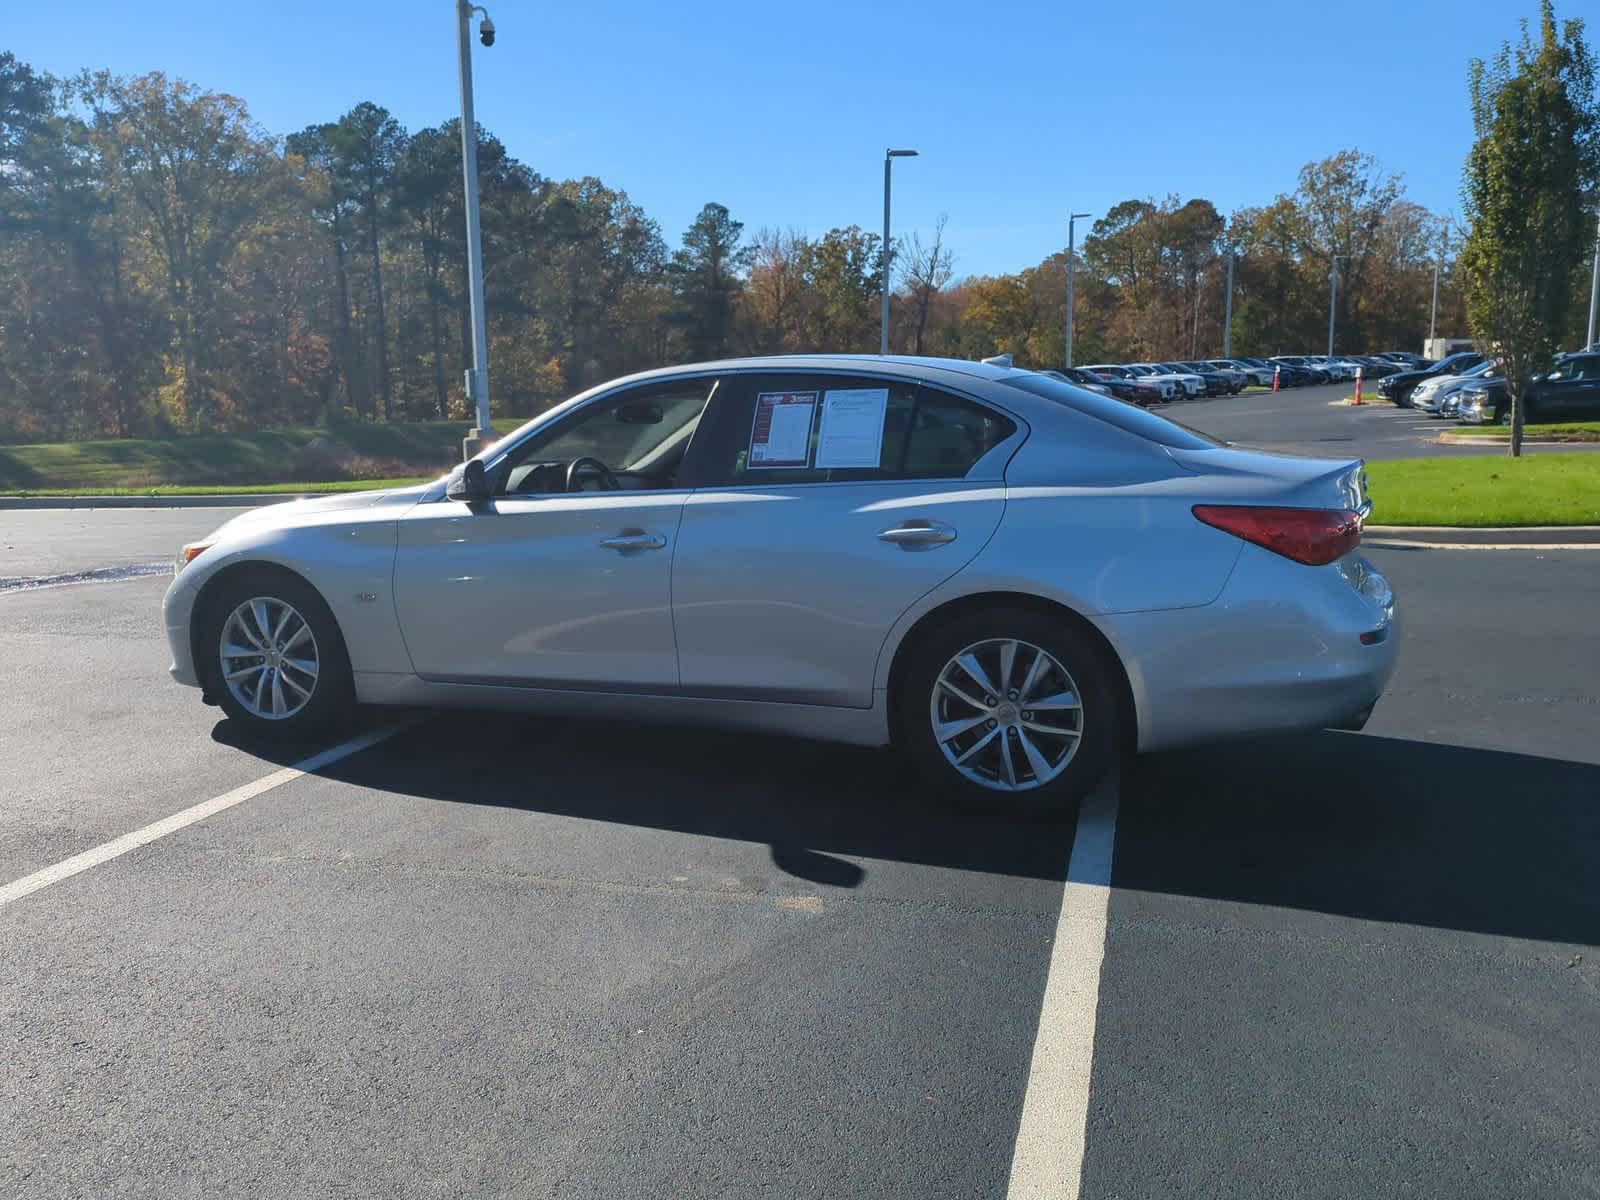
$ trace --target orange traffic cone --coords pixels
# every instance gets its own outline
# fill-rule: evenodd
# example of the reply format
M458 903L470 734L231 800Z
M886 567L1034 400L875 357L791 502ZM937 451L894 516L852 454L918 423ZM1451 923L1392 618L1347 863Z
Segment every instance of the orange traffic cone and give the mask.
M1358 406L1362 404L1362 368L1358 366L1355 378L1355 393L1353 403Z
M1280 382L1279 367L1274 365L1273 370L1271 390L1275 393L1279 391L1280 387Z

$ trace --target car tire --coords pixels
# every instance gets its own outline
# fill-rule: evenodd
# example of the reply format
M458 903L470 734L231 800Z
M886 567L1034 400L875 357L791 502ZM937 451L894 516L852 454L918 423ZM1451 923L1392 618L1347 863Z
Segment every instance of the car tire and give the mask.
M1005 606L960 614L919 634L898 680L896 744L939 796L964 808L1021 816L1048 815L1076 802L1101 779L1114 757L1124 733L1122 710L1105 648L1071 620L1027 607ZM962 665L963 658L976 662L976 675ZM1069 695L1078 701L1075 710L1063 703ZM995 688L985 693L981 680ZM1008 661L1005 646L1015 647Z
M216 700L229 719L251 736L269 740L293 740L338 729L354 710L354 689L348 655L337 621L319 593L305 581L287 571L265 568L234 573L223 581L197 616L196 664L206 695Z

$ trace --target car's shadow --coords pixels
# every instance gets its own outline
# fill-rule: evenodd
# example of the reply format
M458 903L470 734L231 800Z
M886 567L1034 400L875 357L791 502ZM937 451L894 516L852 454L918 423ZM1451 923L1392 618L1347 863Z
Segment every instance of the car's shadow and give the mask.
M1600 944L1600 766L1498 751L1356 734L1329 732L1225 744L1140 759L1123 779L1114 880L1116 887L1320 912L1363 919L1571 943Z
M849 858L888 860L1042 879L1065 879L1075 813L1018 822L997 811L956 810L936 800L893 752L748 733L459 712L425 715L379 748L316 769L315 774L363 787L446 801L513 808L765 844L775 866L787 874L828 886L857 887L866 871ZM301 761L328 743L272 745L241 741L232 722L217 723L214 738L286 766ZM388 714L363 714L368 728L395 720Z
M1236 742L1140 758L1122 769L1113 881L1116 887L1561 942L1600 944L1600 766L1503 752L1355 734L1325 732ZM865 876L858 859L893 861L1038 879L1065 879L1074 813L1054 822L1012 820L999 800L993 811L953 811L933 801L893 753L758 735L451 712L424 717L379 748L317 769L317 774L363 787L455 803L490 805L764 844L781 871L822 884L852 888ZM298 761L321 747L251 745L241 747L282 764ZM234 743L231 723L219 722L214 737Z

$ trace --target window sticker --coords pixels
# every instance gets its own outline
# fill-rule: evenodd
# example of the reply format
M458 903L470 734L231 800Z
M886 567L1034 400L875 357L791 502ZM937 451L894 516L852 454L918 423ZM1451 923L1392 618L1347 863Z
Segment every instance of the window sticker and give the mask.
M806 467L810 458L810 437L818 396L816 391L798 392L764 392L757 395L747 462L749 468Z
M889 388L831 390L824 393L815 466L819 468L876 468L880 466Z

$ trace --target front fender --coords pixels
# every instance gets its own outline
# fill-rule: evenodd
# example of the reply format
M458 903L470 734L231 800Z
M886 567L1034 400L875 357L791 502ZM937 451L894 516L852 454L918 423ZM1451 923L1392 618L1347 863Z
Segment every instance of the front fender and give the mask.
M176 619L191 624L197 597L224 572L245 564L269 564L296 573L319 591L338 622L353 669L358 672L411 672L411 665L401 635L392 594L398 535L398 518L391 513L379 516L370 510L302 514L296 524L259 527L247 526L205 551L183 569L170 587L164 606L169 633Z

